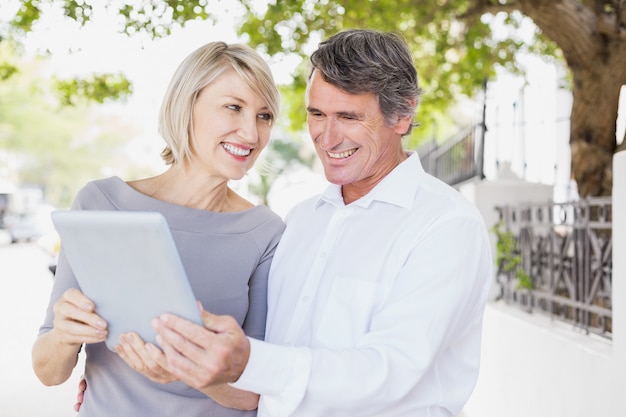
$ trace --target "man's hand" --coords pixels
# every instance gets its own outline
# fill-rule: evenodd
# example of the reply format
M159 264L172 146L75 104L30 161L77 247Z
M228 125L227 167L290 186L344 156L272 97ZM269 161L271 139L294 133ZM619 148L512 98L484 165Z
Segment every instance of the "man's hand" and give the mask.
M200 389L219 384L234 382L240 377L248 361L250 353L250 343L243 331L235 319L229 316L217 316L202 310L203 327L192 322L166 313L152 322L158 334L157 339L163 350L164 356L159 355L158 349L148 349L154 360L181 380L196 389ZM160 362L165 359L165 363Z

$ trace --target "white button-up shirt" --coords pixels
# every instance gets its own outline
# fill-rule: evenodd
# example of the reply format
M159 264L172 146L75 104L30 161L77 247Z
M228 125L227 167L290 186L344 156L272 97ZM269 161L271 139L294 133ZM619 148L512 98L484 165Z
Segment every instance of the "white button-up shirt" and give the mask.
M367 195L348 205L344 205L340 187L331 185L322 196L305 201L292 210L286 219L287 227L275 255L270 273L266 343L251 339L251 355L246 369L234 386L261 394L258 417L404 416L419 417L456 416L473 389L478 373L482 316L492 275L492 260L486 228L478 211L456 191L423 171L418 156L414 154L396 168Z

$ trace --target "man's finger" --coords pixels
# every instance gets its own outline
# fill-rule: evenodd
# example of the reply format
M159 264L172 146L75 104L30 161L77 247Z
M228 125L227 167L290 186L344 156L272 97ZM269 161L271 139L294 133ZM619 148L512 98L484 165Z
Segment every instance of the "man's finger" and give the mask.
M209 329L188 320L169 314L165 314L152 322L153 326L159 335L181 352L187 356L197 354L198 352L198 346L207 346L211 344L211 338L214 333Z
M206 311L202 311L202 317L203 323L206 328L216 333L231 333L240 329L240 327L236 320L231 316L222 315L218 315L212 314Z

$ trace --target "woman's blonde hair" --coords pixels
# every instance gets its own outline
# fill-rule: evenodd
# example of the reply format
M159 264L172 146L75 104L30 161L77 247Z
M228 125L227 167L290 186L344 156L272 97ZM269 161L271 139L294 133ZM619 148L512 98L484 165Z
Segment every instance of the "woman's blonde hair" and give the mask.
M183 161L191 156L190 145L190 136L192 132L192 116L196 98L202 89L214 81L227 70L233 69L246 83L252 91L264 100L275 121L278 116L280 104L280 97L269 66L261 56L251 47L241 44L227 44L223 42L211 42L197 49L184 59L175 72L166 92L159 112L158 127L159 133L167 145L160 154L167 165L182 165Z

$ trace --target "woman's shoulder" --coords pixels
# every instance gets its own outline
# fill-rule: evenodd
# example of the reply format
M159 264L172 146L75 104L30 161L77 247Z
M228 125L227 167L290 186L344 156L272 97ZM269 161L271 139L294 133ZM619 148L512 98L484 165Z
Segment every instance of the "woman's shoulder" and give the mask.
M268 207L264 205L257 205L241 213L241 219L248 224L250 229L257 229L281 233L285 229L285 224L282 218L276 213Z
M121 189L126 186L126 183L118 177L111 177L94 180L87 183L78 191L74 200L72 207L76 209L111 208L109 206L113 205L112 196L119 194Z
M246 235L256 241L260 247L265 247L268 243L275 242L281 237L285 228L285 224L282 218L268 207L264 205L257 205L241 212L231 213L222 219L222 224L218 227L223 232L228 230L228 233Z

